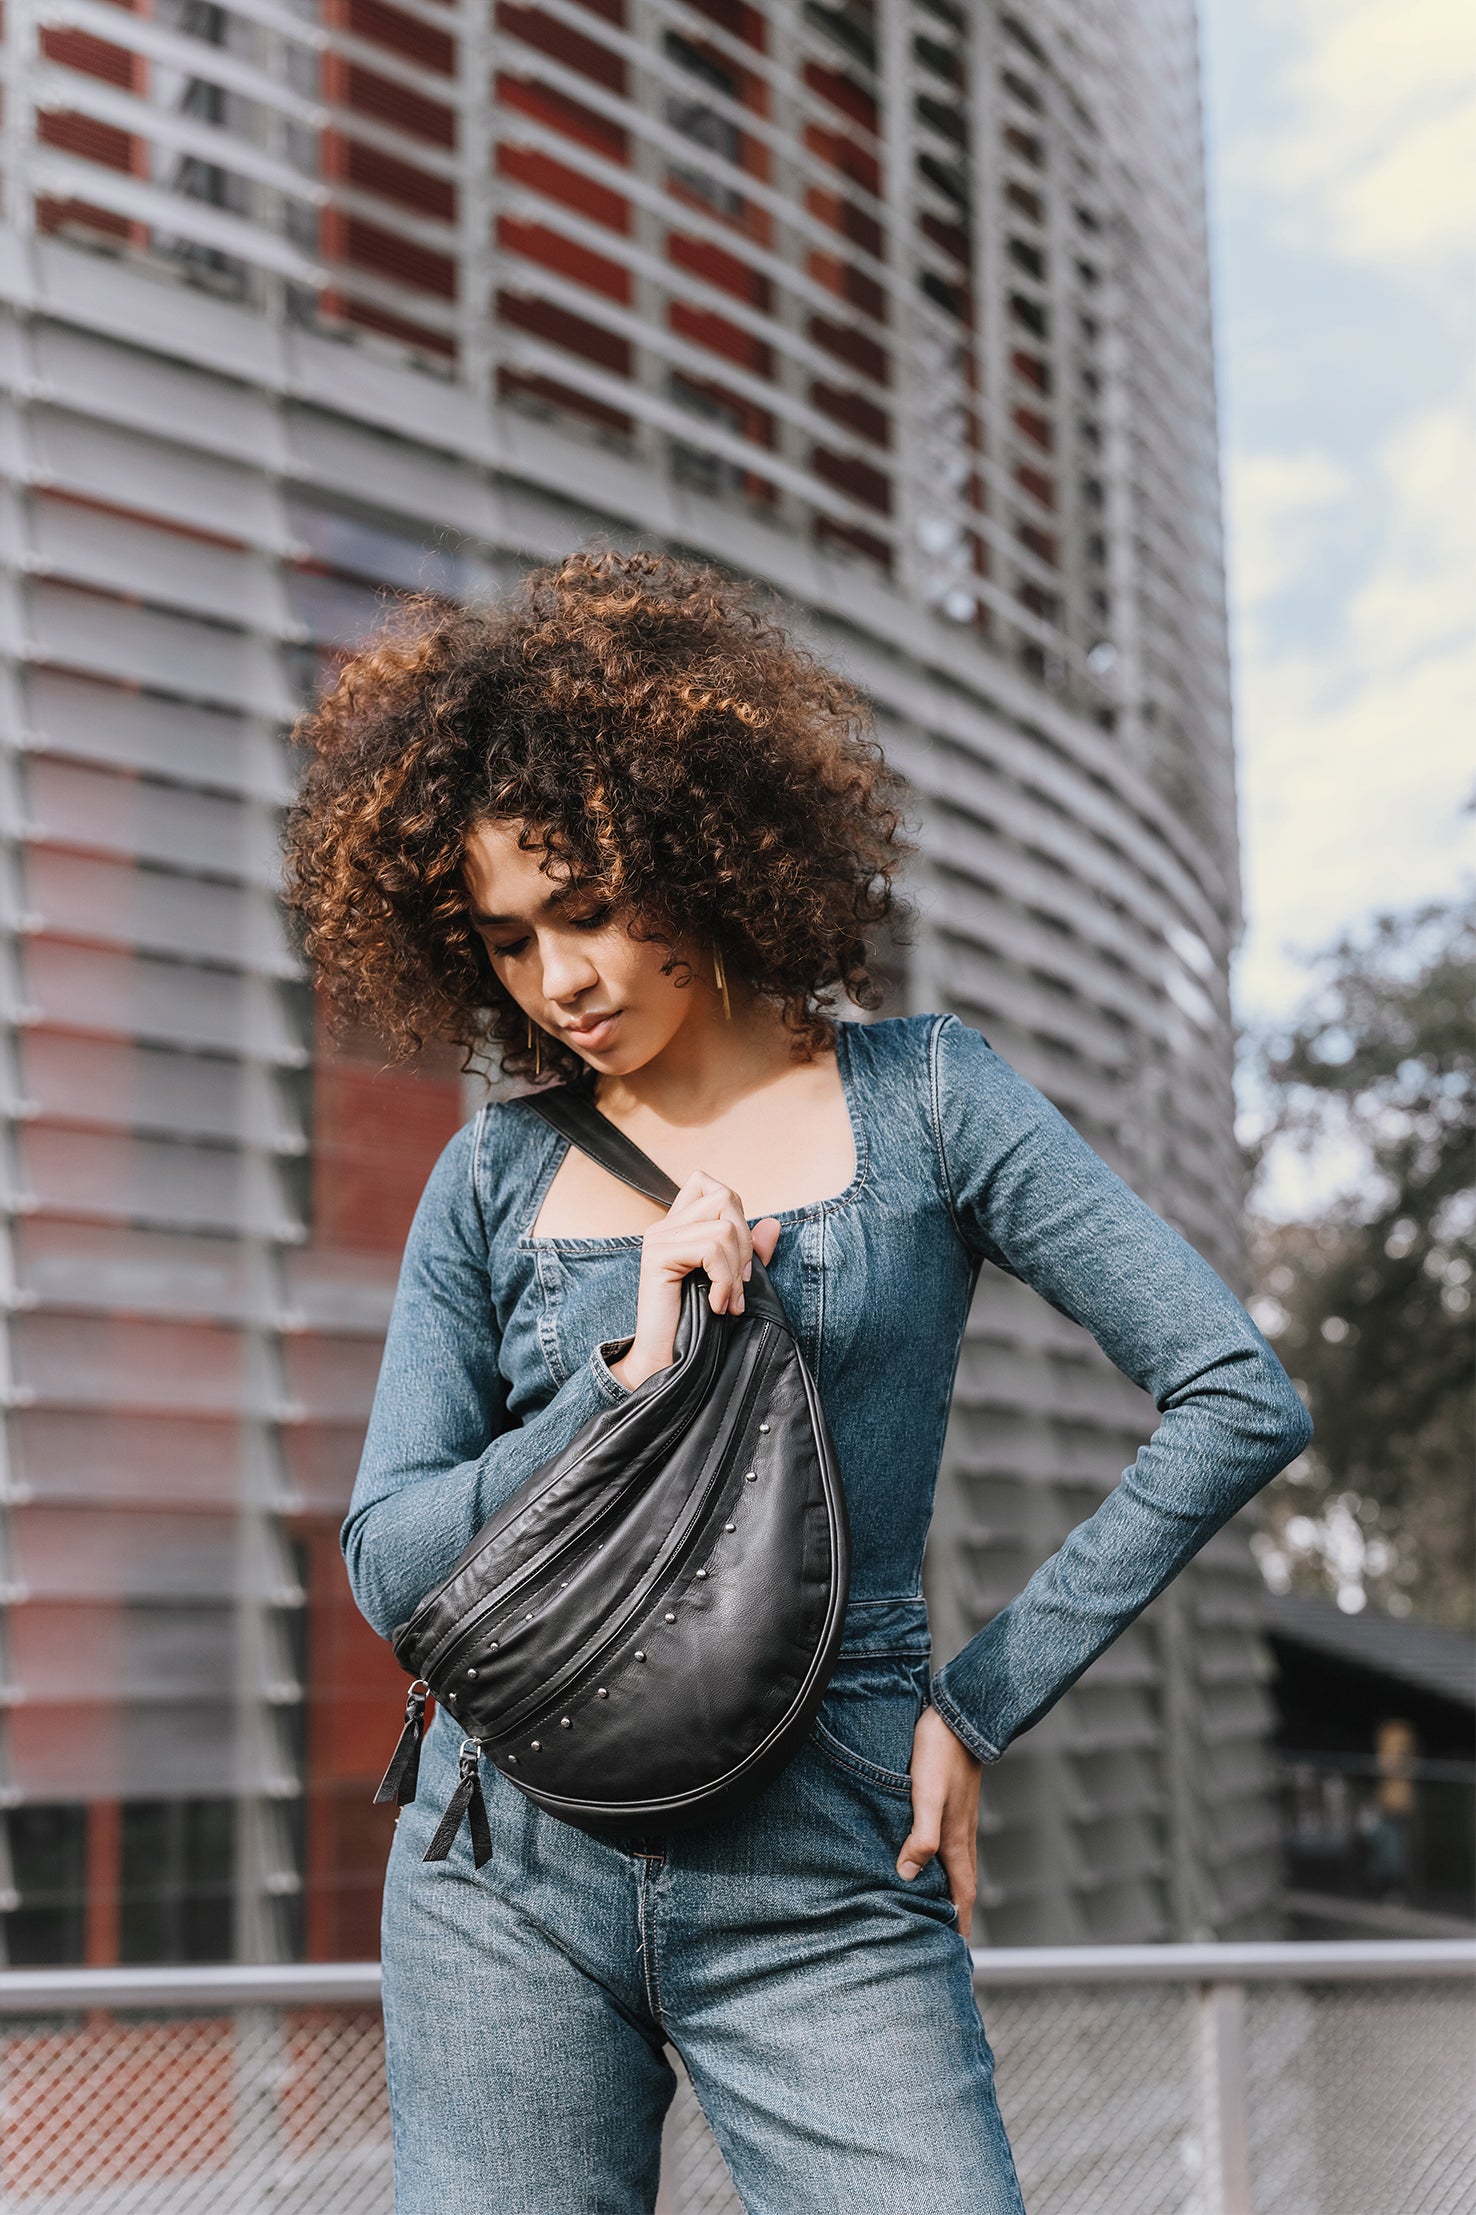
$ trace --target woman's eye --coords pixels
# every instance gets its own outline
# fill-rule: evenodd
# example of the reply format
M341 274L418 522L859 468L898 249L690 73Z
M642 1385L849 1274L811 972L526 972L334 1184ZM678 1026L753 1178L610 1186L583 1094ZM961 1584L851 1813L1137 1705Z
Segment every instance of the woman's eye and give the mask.
M601 928L608 922L611 910L607 905L589 911L579 916L569 918L573 928L584 931L591 931Z
M520 953L528 946L528 939L525 937L517 941L502 945L488 945L487 950L491 958L496 959L510 957Z

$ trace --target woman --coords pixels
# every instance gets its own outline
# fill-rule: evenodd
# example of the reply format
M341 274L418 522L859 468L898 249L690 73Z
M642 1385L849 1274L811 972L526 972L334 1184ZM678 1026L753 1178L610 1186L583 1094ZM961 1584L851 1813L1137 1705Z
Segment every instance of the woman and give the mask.
M818 1384L846 1484L854 1558L845 1644L811 1740L748 1811L692 1833L608 1845L549 1817L483 1763L495 1852L479 1873L463 1834L445 1864L421 1858L456 1779L459 1732L439 1713L389 1860L383 1982L400 2215L629 2215L652 2208L675 2045L753 2215L1017 2215L1021 2205L963 1942L972 1914L981 1767L1040 1716L1216 1530L1306 1443L1309 1424L1285 1374L1229 1290L975 1033L950 1016L839 1023L825 1009L837 989L874 1008L866 943L891 911L900 799L855 695L718 575L657 556L574 556L494 612L420 614L354 658L301 732L314 754L289 831L289 887L324 988L340 1009L406 1044L430 1035L497 1049L513 1074L588 1084L601 1111L682 1185L669 1214L604 1173L514 1098L485 1108L444 1150L413 1221L344 1545L357 1601L381 1633L403 1620L499 1502L587 1421L671 1361L683 1276L705 1268L715 1310L740 1310L752 1253L765 1261ZM974 1283L984 1260L1017 1274L1081 1324L1156 1401L1163 1420L1119 1485L1004 1611L932 1680L920 1568L952 1382Z

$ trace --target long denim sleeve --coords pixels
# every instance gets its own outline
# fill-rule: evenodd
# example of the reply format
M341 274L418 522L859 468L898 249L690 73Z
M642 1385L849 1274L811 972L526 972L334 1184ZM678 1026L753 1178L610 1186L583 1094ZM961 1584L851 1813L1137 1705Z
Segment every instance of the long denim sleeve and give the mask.
M834 1435L851 1513L853 1616L917 1593L928 1514L970 1289L985 1259L1019 1276L1092 1333L1116 1365L1152 1395L1163 1420L1115 1491L934 1682L935 1704L963 1741L989 1759L1046 1710L1223 1523L1307 1443L1309 1422L1281 1367L1232 1293L1195 1253L1120 1181L1037 1092L955 1017L924 1015L872 1025L841 1024L837 1050L856 1140L856 1173L845 1193L786 1212L770 1275L802 1342ZM565 1143L518 1101L490 1107L451 1141L432 1174L411 1227L360 1470L342 1536L354 1593L368 1620L387 1635L440 1579L486 1517L597 1414L627 1397L607 1366L636 1314L639 1238L546 1239L526 1236ZM899 1315L913 1326L907 1349L896 1338Z
M1150 1393L1163 1419L1115 1488L1004 1609L934 1679L934 1704L953 1730L981 1759L991 1760L1045 1712L1223 1524L1309 1443L1311 1423L1282 1366L1235 1296L1195 1251L1119 1179L1048 1102L994 1053L980 1035L948 1017L933 1032L932 1112L939 1168L958 1236L975 1259L988 1259L1027 1283L1089 1332L1121 1371Z
M443 1576L485 1519L518 1485L565 1446L591 1417L628 1396L606 1365L614 1341L596 1349L539 1408L514 1422L499 1361L501 1344L489 1270L489 1242L477 1172L485 1113L452 1137L431 1174L409 1232L363 1455L342 1536L351 1585L362 1613L386 1637Z

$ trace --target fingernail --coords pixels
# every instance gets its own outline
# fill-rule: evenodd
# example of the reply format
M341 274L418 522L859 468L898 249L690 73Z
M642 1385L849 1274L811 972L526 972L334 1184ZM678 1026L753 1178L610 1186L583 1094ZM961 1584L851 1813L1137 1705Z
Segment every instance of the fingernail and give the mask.
M745 1304L743 1295L741 1290L735 1293L733 1304L733 1313L740 1313L744 1311Z
M903 1862L899 1865L899 1872L905 1880L910 1881L915 1878L919 1871L921 1865L913 1862Z
M744 1282L751 1280L752 1265L751 1261L745 1265L742 1273Z

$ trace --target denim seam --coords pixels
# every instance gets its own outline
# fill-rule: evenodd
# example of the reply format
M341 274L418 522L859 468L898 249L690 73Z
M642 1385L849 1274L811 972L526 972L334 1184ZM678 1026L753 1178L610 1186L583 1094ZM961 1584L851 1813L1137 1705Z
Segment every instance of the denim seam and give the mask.
M537 1331L540 1348L557 1392L567 1382L570 1373L564 1361L559 1335L559 1300L562 1288L555 1259L541 1252L537 1255L536 1274L540 1301Z
M861 1778L899 1797L910 1798L912 1789L910 1775L891 1771L856 1754L833 1735L818 1719L812 1728L812 1737L822 1753Z
M472 1201L482 1233L484 1256L490 1267L491 1240L482 1193L483 1165L483 1150L488 1121L489 1108L485 1104L476 1114L468 1165L468 1179Z
M836 1655L836 1667L844 1662L883 1659L904 1661L910 1663L929 1661L932 1645L909 1646L896 1644L871 1645L865 1644L843 1644Z
M956 1705L942 1684L941 1674L933 1678L929 1694L932 1705L961 1742L980 1760L989 1763L1000 1760L1003 1750L984 1737Z
M535 1250L549 1242L533 1238L532 1233L548 1191L571 1146L560 1134L540 1121L539 1128L545 1143L544 1157L533 1178L531 1196L525 1186L519 1211L526 1211L531 1204L531 1211L524 1214L525 1228L519 1231L517 1241L520 1248Z
M630 1390L614 1377L604 1350L606 1345L622 1348L616 1358L622 1358L634 1341L628 1339L603 1342L594 1348L588 1360L595 1391L606 1404L613 1407L623 1405L631 1396Z
M657 2025L664 2027L664 2014L661 1994L655 1910L656 1874L648 1860L641 1867L638 1913L641 1945L642 1971L648 2006Z
M381 2014L386 2088L386 2094L391 2116L401 2111L401 2104L395 2096L400 2074L398 2061L399 2041L393 2032L391 2019L396 2009L394 1974L382 1976ZM397 1814L394 1827L398 1830L399 1818Z
M958 1212L948 1173L946 1149L943 1141L940 1096L939 1047L943 1029L955 1017L945 1014L935 1019L929 1035L928 1078L929 1120L934 1143L939 1185L956 1238L966 1251L970 1250Z

